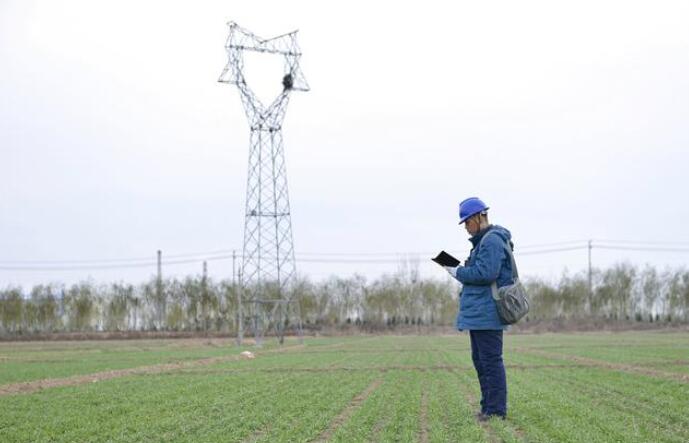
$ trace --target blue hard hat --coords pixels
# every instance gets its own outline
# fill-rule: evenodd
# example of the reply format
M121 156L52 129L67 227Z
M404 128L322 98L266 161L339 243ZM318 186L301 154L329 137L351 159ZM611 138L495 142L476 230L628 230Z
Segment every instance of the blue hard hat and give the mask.
M476 214L482 212L487 211L489 208L482 200L477 197L470 197L460 202L459 207L459 215L460 219L459 224L464 223L467 219Z

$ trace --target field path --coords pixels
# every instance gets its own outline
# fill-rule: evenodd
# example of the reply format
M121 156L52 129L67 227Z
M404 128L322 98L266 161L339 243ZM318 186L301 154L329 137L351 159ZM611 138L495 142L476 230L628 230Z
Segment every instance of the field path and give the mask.
M24 382L7 384L0 386L0 396L16 394L26 394L49 388L80 385L90 383L95 383L111 379L132 375L146 375L192 368L206 366L221 362L240 360L244 357L238 354L228 356L204 358L195 360L136 367L132 368L105 371L83 375L61 378L53 378ZM299 349L304 349L305 345L293 345L254 353L258 356L263 354L283 352Z
M679 381L685 383L689 383L689 374L674 373L660 370L626 364L608 362L584 357L554 353L537 349L529 348L516 348L515 350L521 353L536 355L543 357L576 363L583 366L614 370L645 375L668 380Z

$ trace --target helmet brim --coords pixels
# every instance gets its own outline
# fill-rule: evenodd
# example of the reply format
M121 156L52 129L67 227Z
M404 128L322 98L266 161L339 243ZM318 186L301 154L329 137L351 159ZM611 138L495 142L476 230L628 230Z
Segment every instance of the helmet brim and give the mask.
M486 208L480 210L472 213L461 218L459 222L459 226L460 225L464 223L470 218L475 215L480 213L487 212L489 208L490 207L486 207Z

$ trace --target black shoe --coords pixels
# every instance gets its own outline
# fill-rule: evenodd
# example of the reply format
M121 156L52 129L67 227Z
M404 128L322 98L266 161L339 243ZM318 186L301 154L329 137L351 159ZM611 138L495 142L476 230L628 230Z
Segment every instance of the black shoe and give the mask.
M498 418L502 420L505 420L506 416L505 415L497 414L491 414L479 413L477 416L477 420L480 422L486 422L493 418Z

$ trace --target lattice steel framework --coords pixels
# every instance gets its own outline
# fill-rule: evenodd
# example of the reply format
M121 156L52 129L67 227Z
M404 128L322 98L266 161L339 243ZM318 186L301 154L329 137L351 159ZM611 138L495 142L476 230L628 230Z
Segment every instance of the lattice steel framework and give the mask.
M242 291L239 316L238 339L240 344L244 334L243 318L245 306L252 321L253 330L257 345L262 344L264 333L273 326L281 344L284 340L285 324L291 322L301 336L301 316L298 303L294 303L291 284L296 271L283 141L281 129L291 91L308 91L309 87L299 67L300 51L296 38L297 31L268 39L261 38L230 21L229 34L225 46L228 56L228 62L217 81L237 85L250 127L250 144L248 168L244 236L240 284ZM253 51L281 56L285 62L282 80L283 89L268 107L263 104L248 85L243 72L245 51Z

